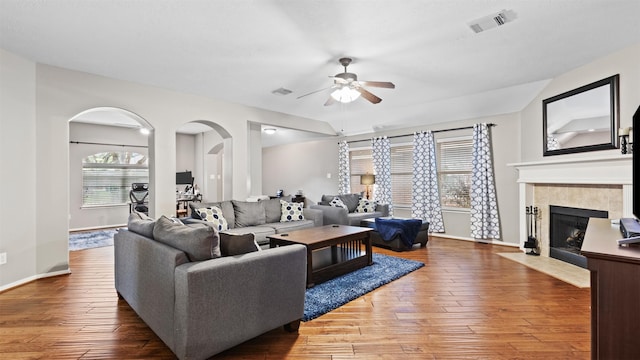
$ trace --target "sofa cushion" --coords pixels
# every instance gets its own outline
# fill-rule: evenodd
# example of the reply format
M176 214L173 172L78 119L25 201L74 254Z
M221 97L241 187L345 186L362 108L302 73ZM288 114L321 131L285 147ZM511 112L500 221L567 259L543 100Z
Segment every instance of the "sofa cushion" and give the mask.
M380 212L376 211L377 212L367 213L358 213L356 212L347 214L347 225L356 226L360 226L360 224L361 220L371 218L382 217L384 213Z
M373 200L364 199L360 199L357 207L355 211L357 213L370 213L375 212L375 209L377 205L377 202Z
M129 215L127 228L129 230L140 235L153 239L153 232L155 224L154 220L143 213L136 212L134 211Z
M251 252L259 251L261 250L257 243L256 243L254 235L252 233L244 234L234 234L220 233L220 248L222 256L230 256L239 255Z
M280 200L281 208L281 215L280 222L284 222L304 220L304 216L303 213L304 203L288 202L289 201Z
M157 241L165 244L185 252L191 261L201 261L219 257L221 256L219 245L219 239L218 232L210 226L203 224L193 224L185 225L181 223L174 222L163 215L157 220L153 230L153 236Z
M242 201L232 200L233 207L235 211L235 227L243 227L260 225L265 224L265 208L262 202L248 202Z
M290 195L282 197L262 201L265 209L265 223L272 223L279 222L281 217L281 205L279 200L283 200L288 202L291 201L291 196Z
M313 227L314 223L313 220L304 219L306 220L297 221L283 222L266 224L276 230L274 231L279 234L297 230L300 230Z
M355 193L351 194L335 195L322 195L322 202L327 204L331 202L333 198L338 197L347 207L349 213L354 212L358 205L361 195L362 194Z
M228 223L223 214L222 209L216 206L212 206L210 207L195 209L195 210L201 219L211 223L211 227L212 226L219 231L228 230Z

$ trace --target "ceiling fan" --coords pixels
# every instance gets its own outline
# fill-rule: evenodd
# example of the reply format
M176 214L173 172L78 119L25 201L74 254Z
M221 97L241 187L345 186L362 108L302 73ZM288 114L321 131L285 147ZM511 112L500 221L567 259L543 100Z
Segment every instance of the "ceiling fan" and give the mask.
M347 67L352 62L352 58L339 58L339 62L344 68L344 72L328 77L333 78L334 82L332 86L299 96L297 99L319 92L329 89L334 89L330 96L324 105L327 106L334 104L336 102L349 103L361 96L375 105L383 100L366 89L363 86L395 89L395 85L391 82L371 81L358 81L356 73L347 72Z

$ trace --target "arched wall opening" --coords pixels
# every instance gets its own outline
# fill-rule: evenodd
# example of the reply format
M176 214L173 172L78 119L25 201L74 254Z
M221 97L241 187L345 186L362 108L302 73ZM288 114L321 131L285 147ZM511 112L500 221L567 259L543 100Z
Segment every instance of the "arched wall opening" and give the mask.
M192 171L194 186L197 187L203 202L216 202L231 199L233 191L233 163L232 140L231 134L223 127L213 121L205 120L196 120L185 123L176 130L176 172ZM177 197L181 196L180 192L186 190L185 186L176 185Z
M137 172L125 170L121 173L104 169L95 172L91 176L91 170L83 168L83 159L94 157L98 154L108 154L110 158L130 156L136 153L146 157L147 179L150 188L154 187L153 155L149 146L154 134L152 125L144 118L128 110L112 107L99 107L83 111L69 119L69 144L68 159L69 179L68 183L69 195L69 231L106 228L126 225L130 210L128 193L132 182L142 182L143 178L134 176L141 174L140 168L145 166L136 166ZM98 201L90 201L88 197L102 196L97 194L110 194L111 198ZM153 207L153 196L149 196L149 208ZM93 189L94 195L88 196L89 189ZM96 164L96 169L100 169L100 164ZM124 164L122 159L117 166Z

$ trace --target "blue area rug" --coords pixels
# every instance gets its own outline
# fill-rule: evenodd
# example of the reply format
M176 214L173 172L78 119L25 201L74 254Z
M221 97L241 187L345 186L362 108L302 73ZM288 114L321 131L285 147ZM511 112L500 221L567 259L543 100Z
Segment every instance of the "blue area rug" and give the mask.
M379 287L403 276L424 266L424 263L375 253L373 255L373 265L362 268L355 271L327 281L306 290L304 313L302 320L307 321L314 319L349 302Z
M117 230L109 230L103 230L88 232L69 234L69 250L74 251L100 247L113 246L113 238Z

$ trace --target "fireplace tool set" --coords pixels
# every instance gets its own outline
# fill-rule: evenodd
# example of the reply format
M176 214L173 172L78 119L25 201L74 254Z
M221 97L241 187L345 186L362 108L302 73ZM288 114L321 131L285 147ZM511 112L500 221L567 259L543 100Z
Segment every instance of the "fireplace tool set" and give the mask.
M527 227L527 239L524 244L524 249L529 249L531 250L525 254L532 255L537 256L540 254L536 252L537 246L537 236L538 238L537 229L538 207L528 206L526 207Z

